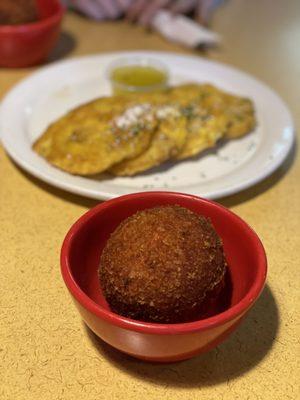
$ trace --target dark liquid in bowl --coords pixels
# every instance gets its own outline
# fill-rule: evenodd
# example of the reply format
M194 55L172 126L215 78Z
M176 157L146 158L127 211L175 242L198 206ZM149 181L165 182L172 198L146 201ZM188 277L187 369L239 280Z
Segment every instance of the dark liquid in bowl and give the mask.
M30 23L36 21L38 18L38 12L37 5L35 0L0 0L0 25L17 25Z

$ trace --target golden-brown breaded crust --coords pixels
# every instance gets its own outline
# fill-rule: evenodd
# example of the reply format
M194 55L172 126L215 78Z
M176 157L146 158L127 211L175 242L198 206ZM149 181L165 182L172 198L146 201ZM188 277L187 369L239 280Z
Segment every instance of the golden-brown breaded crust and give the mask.
M208 219L180 206L164 206L150 209L136 213L121 223L108 240L101 256L99 275L102 290L113 311L125 316L140 320L167 323L183 322L198 319L205 314L204 304L208 304L210 293L216 294L218 285L222 286L222 282L225 272L225 262L221 240Z

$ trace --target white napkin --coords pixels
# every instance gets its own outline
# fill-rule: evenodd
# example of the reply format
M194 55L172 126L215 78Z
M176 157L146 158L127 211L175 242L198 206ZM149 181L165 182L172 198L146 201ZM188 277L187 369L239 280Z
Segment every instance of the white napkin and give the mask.
M210 46L219 44L221 39L218 34L207 29L190 19L182 15L175 15L165 10L160 10L155 16L151 26L167 39L182 45L193 48L201 46Z

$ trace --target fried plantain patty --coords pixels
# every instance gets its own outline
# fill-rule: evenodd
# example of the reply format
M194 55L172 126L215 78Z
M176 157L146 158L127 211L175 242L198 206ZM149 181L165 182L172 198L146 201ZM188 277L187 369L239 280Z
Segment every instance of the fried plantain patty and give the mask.
M73 174L88 175L99 173L105 171L114 164L126 159L136 156L147 149L151 141L156 122L151 116L151 106L146 103L137 105L127 108L121 103L115 104L115 109L108 108L106 101L102 101L102 112L97 113L92 107L82 106L63 117L49 127L42 137L37 140L33 146L35 151L57 167ZM116 116L115 110L119 111ZM136 113L139 117L135 119Z
M226 93L209 84L183 84L169 89L150 93L134 93L125 95L100 98L78 107L51 125L35 143L33 149L55 166L73 174L90 175L109 170L112 174L120 176L132 176L158 165L169 159L183 159L194 156L216 144L219 139L226 138L231 139L245 135L255 127L254 109L251 100Z
M185 117L179 111L176 107L167 105L156 107L155 115L157 122L157 126L150 145L145 151L135 158L123 161L120 163L113 166L109 171L115 175L122 176L131 176L157 166L171 158L176 157L181 151L186 141L187 133L186 125L187 121Z

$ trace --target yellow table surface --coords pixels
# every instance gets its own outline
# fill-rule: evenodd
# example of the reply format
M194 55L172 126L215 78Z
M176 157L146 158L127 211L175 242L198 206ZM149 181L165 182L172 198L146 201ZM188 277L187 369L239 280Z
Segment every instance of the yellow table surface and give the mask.
M87 331L74 306L60 276L59 261L60 246L67 230L78 217L98 202L66 193L37 180L19 169L0 148L0 358L0 400L113 399L281 399L299 399L299 326L296 320L299 314L300 202L300 167L294 151L280 169L261 183L241 193L219 200L248 222L261 237L268 255L269 271L267 285L261 297L239 329L223 344L209 353L184 362L165 365L152 365L129 358L99 342ZM208 52L207 57L238 67L264 81L279 93L291 109L296 126L300 126L300 1L262 1L232 0L227 2L215 13L213 28L223 36L221 49ZM70 14L65 17L63 36L53 58L128 49L157 49L187 53L191 52L167 42L157 35L123 23L98 23ZM31 73L35 69L13 70L1 69L0 74L0 91L2 96L18 81Z

